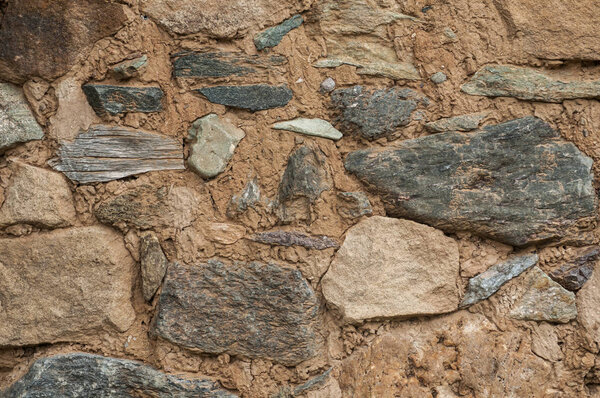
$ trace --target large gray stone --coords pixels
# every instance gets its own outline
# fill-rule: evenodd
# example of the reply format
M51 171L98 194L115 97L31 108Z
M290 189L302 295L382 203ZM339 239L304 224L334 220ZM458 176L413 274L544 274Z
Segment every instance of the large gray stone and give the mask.
M141 112L145 113L162 111L162 101L164 94L160 87L133 87L109 85L91 84L87 84L81 87L90 105L99 116L107 114L115 115L130 112Z
M239 86L217 86L198 89L197 91L206 97L210 102L237 108L246 109L252 112L285 106L292 99L293 95L292 91L286 85L276 86L272 86L264 84L259 85Z
M176 55L173 64L173 72L176 77L193 78L213 78L236 77L250 76L255 77L263 77L268 76L269 72L276 70L281 73L285 72L276 68L287 63L287 59L280 55L262 56L228 52L212 52L200 53L195 52Z
M254 38L254 42L257 49L260 50L278 45L285 35L292 30L298 28L303 22L302 16L298 14L273 27L267 29L257 34Z
M521 246L536 242L555 240L578 231L579 226L595 219L597 199L593 187L592 160L583 154L572 144L561 139L559 133L541 120L532 116L484 128L477 132L466 134L448 132L401 142L396 149L378 150L370 149L351 152L346 159L344 167L382 196L388 215L413 219L447 231L469 231L516 246Z
M19 144L33 140L38 140L44 138L44 132L38 124L31 111L21 89L14 85L7 83L0 83L0 154L6 150Z

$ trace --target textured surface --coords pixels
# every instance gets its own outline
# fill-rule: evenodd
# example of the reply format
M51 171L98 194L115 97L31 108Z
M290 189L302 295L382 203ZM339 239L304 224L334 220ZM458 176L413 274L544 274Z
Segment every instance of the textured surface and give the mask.
M271 47L275 47L283 38L290 31L299 27L303 23L303 19L301 15L295 15L276 26L267 29L257 34L254 38L254 42L257 49L260 50Z
M173 72L176 77L207 78L214 78L235 76L239 77L249 75L255 77L265 76L278 67L287 63L286 57L276 55L265 56L249 55L242 53L218 52L207 52L205 53L192 53L176 54L173 64Z
M107 114L115 115L130 112L143 112L145 113L162 111L162 101L164 94L162 90L158 87L132 87L108 85L90 84L86 84L82 88L90 105L99 116Z
M329 248L336 248L340 246L336 241L329 237L325 236L311 236L299 232L278 230L279 231L273 231L258 233L251 237L252 240L258 242L271 245L292 246L296 245L305 247L309 249L323 250Z
M460 131L469 131L477 129L482 120L486 117L486 113L477 113L473 114L462 115L446 118L444 118L425 124L425 128L430 132Z
M112 67L112 71L115 77L120 80L127 80L138 76L143 73L147 66L148 58L145 54L138 57L121 62L116 65Z
M197 90L211 102L236 108L246 109L252 111L251 112L286 106L293 96L292 92L286 85L278 86L272 86L261 84L260 85L240 86L219 86L202 88Z
M583 287L594 271L595 265L600 255L600 247L596 246L593 246L580 253L576 258L569 262L552 271L549 276L567 290L574 291L578 290Z
M316 118L312 119L302 118L298 118L292 120L276 123L271 127L280 130L286 130L307 135L337 140L343 137L342 133L333 127L330 123L325 120Z
M370 215L374 212L372 206L367 196L361 192L339 192L337 196L341 200L337 208L338 213L343 217L348 218L357 218L366 215Z
M18 144L34 140L38 140L44 138L44 133L33 116L21 89L14 85L7 83L0 83L0 154L6 150Z
M142 279L142 290L145 301L151 301L154 295L160 286L167 270L168 262L163 252L156 234L152 232L148 232L140 237L140 263Z

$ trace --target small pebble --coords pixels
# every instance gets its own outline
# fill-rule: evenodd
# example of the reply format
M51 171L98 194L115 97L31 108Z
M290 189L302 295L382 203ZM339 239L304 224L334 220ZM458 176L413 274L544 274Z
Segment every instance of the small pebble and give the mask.
M440 84L446 81L447 80L447 76L442 72L437 72L430 77L431 81L436 84Z
M336 85L335 81L330 77L328 77L321 83L320 87L321 87L320 91L323 92L328 93L334 90Z

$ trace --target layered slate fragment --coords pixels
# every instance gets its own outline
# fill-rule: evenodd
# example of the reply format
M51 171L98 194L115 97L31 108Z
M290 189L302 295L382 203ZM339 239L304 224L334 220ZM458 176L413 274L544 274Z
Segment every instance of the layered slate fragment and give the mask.
M91 84L86 84L82 88L90 105L99 116L108 114L115 115L130 112L138 112L147 113L162 111L162 101L164 94L160 87L133 87L109 85Z
M194 52L190 53L176 54L173 61L173 73L175 77L194 78L202 78L237 77L250 75L253 76L266 76L269 72L278 67L287 63L286 57L279 55L263 56L249 55L241 53L225 52L209 52L203 53Z
M263 84L240 86L218 86L202 88L195 90L207 98L210 102L237 108L246 109L253 112L286 106L294 95L287 85L274 86Z

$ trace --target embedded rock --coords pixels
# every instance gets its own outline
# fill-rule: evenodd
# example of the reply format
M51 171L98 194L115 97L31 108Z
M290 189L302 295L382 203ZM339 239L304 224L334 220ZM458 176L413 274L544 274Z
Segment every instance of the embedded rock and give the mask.
M597 310L600 308L600 272L596 269L592 274L590 278L585 284L577 293L578 322L586 333L588 339L600 345L600 311Z
M278 230L280 231L273 231L258 233L251 237L251 240L261 243L272 245L293 246L295 245L302 246L309 249L323 250L329 248L336 248L340 246L336 241L329 237L325 236L311 236L299 232Z
M469 131L477 129L482 121L487 115L486 113L477 113L473 114L469 114L440 119L426 124L425 125L426 130L430 132L435 133L450 131Z
M120 80L127 80L140 75L145 69L147 65L148 57L145 55L141 55L141 56L130 59L123 61L112 67L112 71L116 78Z
M321 82L320 88L320 92L323 93L329 93L335 89L336 84L335 80L330 77L327 77L326 79Z
M337 195L340 200L340 202L337 207L338 212L342 217L351 219L360 217L364 215L371 215L373 211L368 196L361 192L339 192Z
M328 122L322 119L314 118L315 119L299 118L296 119L277 123L276 123L271 127L278 130L285 130L307 135L337 140L343 137L342 133L336 129Z
M532 243L559 239L576 231L582 223L590 221L596 212L596 197L592 184L593 176L591 172L592 160L583 154L572 144L561 139L559 133L541 120L533 117L528 117L486 127L480 131L468 134L449 132L403 141L395 149L381 150L368 149L351 152L344 161L346 169L368 184L374 191L382 195L388 215L409 218L448 231L469 231L516 246L522 246Z
M142 280L143 296L146 301L150 301L160 286L165 275L168 265L168 261L163 252L158 239L154 232L149 232L141 236L140 241L140 260Z
M260 188L256 176L254 178L248 181L242 192L238 195L233 195L229 204L227 213L230 217L236 214L245 212L249 207L253 207L260 202L261 196Z
M236 108L246 109L252 112L285 106L292 99L293 95L292 91L286 85L276 86L272 86L264 84L259 85L239 86L219 86L203 88L196 90L206 97L210 102Z
M140 112L147 113L162 111L162 101L164 94L160 87L132 87L108 85L90 84L86 84L82 88L90 105L99 116L107 114L115 115L130 112Z
M450 312L458 309L459 299L459 261L458 244L439 230L407 220L401 220L384 217L374 216L361 221L348 231L344 242L336 254L329 269L322 280L323 293L329 304L338 309L348 322L357 322L367 319L429 315Z
M284 36L292 30L298 28L303 23L303 19L301 15L297 14L278 25L267 29L257 34L254 38L254 42L257 49L260 50L271 47L275 47L280 43Z
M44 132L38 124L31 111L21 89L15 85L0 82L0 155L6 150L19 144L33 140L41 140L44 136Z
M274 70L284 73L284 71L276 68L287 63L286 57L278 55L265 56L249 55L243 53L221 52L212 52L200 53L194 52L192 53L176 54L173 64L174 76L188 78L213 78L236 77L250 76L255 77L266 77Z
M431 81L436 84L440 84L446 81L447 79L447 75L442 72L435 72L430 78Z
M595 267L596 261L600 256L600 247L594 246L585 250L581 253L573 260L552 271L549 276L567 290L574 291L580 290L590 277Z
M159 336L176 344L214 354L227 353L233 355L242 355L253 358L265 358L290 366L295 365L316 355L320 346L318 334L318 301L313 290L299 271L281 268L276 265L265 265L257 263L226 265L213 259L206 263L188 267L175 263L169 266L160 299L154 329Z

